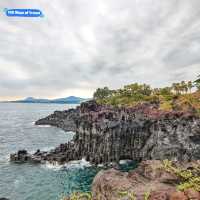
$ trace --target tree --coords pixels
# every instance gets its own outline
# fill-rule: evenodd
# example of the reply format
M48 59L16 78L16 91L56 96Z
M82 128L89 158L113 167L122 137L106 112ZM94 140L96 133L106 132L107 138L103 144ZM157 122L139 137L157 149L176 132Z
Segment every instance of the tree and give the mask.
M171 87L163 87L165 88L160 88L159 90L159 94L164 96L173 94L171 92Z
M184 92L187 93L188 92L188 88L186 82L185 81L181 81L180 85L180 89L183 94Z
M108 87L103 87L105 88L98 88L95 92L93 96L95 100L103 100L108 97L112 94L112 93L111 89L110 91Z
M181 89L180 84L181 83L174 83L173 82L172 87L176 94L180 94Z
M150 96L152 92L150 85L144 84L143 83L141 92L143 95Z
M142 99L142 96L150 96L152 92L150 85L144 84L141 85L137 83L135 83L128 85L124 86L123 92L123 96L128 97L138 98L139 95Z
M127 94L131 96L132 96L137 93L142 89L142 86L137 83L135 83L128 85L124 86L124 89L123 89L125 92Z
M198 90L200 90L200 75L199 75L197 80L195 81L194 82L194 83Z
M191 93L191 91L193 87L192 81L188 81L187 86L190 93Z
M160 93L160 89L159 88L155 88L152 90L152 94L155 95L159 95Z

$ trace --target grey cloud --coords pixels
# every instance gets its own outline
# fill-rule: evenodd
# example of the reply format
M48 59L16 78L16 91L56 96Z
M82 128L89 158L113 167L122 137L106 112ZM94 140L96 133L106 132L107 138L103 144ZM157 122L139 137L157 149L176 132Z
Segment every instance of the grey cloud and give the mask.
M2 0L0 3L0 9L9 8L40 8L44 13L45 17L36 19L12 18L8 18L2 12L0 15L0 85L0 98L16 96L35 96L42 97L47 96L70 95L70 91L77 91L76 95L83 94L90 97L96 87L101 87L105 85L114 88L133 82L146 82L156 87L162 86L181 79L194 79L199 71L200 55L199 57L200 40L199 36L200 32L200 4L199 0L174 0L170 1L162 0L159 1L155 0L129 0L125 1L121 0L96 0L92 1L86 0L63 0L57 1L39 0L15 2L11 0Z
M194 37L187 39L187 37L185 37L180 41L179 41L175 44L173 48L171 48L169 52L168 52L164 55L163 59L164 63L169 65L169 69L171 67L182 68L195 64L199 64L200 60L199 54L200 48L200 38L195 36ZM192 31L195 32L196 30L196 29ZM199 25L200 27L200 22Z

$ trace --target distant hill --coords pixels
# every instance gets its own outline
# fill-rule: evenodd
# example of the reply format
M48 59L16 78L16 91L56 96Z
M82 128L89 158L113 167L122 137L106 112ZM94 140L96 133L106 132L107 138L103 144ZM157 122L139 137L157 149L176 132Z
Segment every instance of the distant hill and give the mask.
M78 104L84 101L88 100L89 99L82 98L80 97L70 96L65 98L49 99L39 99L32 97L28 97L22 100L11 101L9 102L18 103L56 103L65 104L63 103L68 104Z

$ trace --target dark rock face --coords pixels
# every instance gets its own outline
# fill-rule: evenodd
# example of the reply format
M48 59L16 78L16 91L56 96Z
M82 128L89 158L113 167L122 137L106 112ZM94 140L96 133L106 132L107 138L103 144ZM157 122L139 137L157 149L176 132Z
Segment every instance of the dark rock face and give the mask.
M28 162L37 163L41 163L42 161L41 156L39 154L40 151L39 150L34 154L33 155L29 154L26 150L19 150L17 153L13 154L10 155L10 160L16 162ZM43 152L41 155L43 154L44 156L45 154L45 152Z
M66 131L75 131L76 129L76 125L75 123L76 119L79 115L79 114L78 110L74 109L68 109L70 110L62 111L56 111L52 114L50 115L45 118L39 120L34 123L37 125L49 125L61 128Z
M53 114L43 119L37 120L36 125L50 125L62 128L64 130L69 131L73 131L76 133L72 141L61 145L58 147L48 152L42 152L38 151L32 155L19 153L10 156L12 161L46 161L64 163L73 160L82 159L84 156L88 162L89 161L94 164L115 162L116 163L123 159L139 160L154 159L166 159L166 158L174 160L195 160L200 159L200 119L191 113L173 112L161 112L156 104L143 104L130 108L115 108L108 106L102 106L97 104L93 101L89 101L81 104L77 109L71 109L67 111L57 111Z

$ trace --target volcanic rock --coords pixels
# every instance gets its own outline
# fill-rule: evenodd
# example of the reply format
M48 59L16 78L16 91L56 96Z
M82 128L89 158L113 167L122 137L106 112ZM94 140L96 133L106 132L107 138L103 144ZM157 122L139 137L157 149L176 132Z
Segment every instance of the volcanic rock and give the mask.
M178 192L176 187L179 182L180 184L181 179L171 172L167 172L163 167L162 162L157 160L153 160L149 161L142 161L137 168L129 172L121 172L114 169L104 170L100 171L93 180L92 189L93 200L120 200L124 199L131 200L130 195L135 196L137 200L144 200L148 195L148 200L187 200L191 199L200 200L199 192L190 189L183 192ZM174 162L174 166L181 166L186 169L185 163L180 163ZM187 167L191 168L194 163L187 163ZM121 197L120 193L124 193L123 198Z
M66 111L57 111L47 117L37 121L35 125L49 125L59 127L66 131L74 131L75 135L72 141L64 143L48 152L37 152L32 155L28 154L18 153L11 155L11 161L35 161L39 162L48 161L53 163L56 162L62 164L74 160L79 160L84 158L94 164L102 164L117 163L121 160L127 159L136 161L156 159L161 160L166 159L184 161L196 160L200 159L200 119L192 113L176 112L166 112L158 110L158 105L149 103L141 104L131 108L106 106L100 105L93 101L89 101L83 103L75 109L71 109Z

